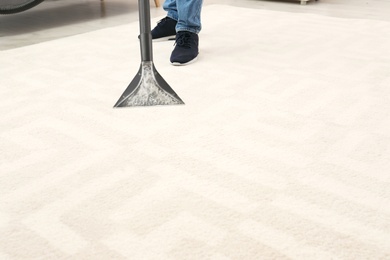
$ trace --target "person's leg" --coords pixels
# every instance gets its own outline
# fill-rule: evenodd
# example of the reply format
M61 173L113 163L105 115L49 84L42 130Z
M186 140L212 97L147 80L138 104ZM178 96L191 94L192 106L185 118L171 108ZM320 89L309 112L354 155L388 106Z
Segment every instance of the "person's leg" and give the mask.
M165 0L163 7L164 10L167 11L167 16L177 21L178 22L176 26L176 31L189 31L195 33L199 33L201 29L201 11L203 0Z
M198 34L201 29L201 11L203 0L166 0L166 2L176 1L176 7L175 5L176 10L172 11L172 14L177 11L177 17L171 16L170 17L178 21L176 27L176 31L187 31Z
M177 1L178 0L165 0L163 5L163 9L167 12L167 16L177 21L178 19Z
M176 42L175 47L171 55L170 60L173 65L186 65L193 62L197 59L199 52L199 39L198 34L201 29L201 16L202 0L176 0L177 11L178 17L176 28Z

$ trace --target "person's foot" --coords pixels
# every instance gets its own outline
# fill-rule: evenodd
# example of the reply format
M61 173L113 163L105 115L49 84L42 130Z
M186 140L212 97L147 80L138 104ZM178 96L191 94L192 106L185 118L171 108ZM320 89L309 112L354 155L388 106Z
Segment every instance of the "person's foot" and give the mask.
M199 46L199 39L198 34L187 31L179 31L176 35L176 39L174 51L173 49L170 59L172 65L186 65L196 61L199 53L198 44Z
M169 17L165 17L157 23L156 27L151 31L152 39L155 40L174 40L175 38L176 32L175 28L177 23L177 21Z

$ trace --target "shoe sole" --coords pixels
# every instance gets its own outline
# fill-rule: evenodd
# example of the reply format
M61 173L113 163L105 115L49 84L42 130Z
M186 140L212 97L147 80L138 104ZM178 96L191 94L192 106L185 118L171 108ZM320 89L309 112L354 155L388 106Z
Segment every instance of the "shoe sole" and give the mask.
M170 36L162 37L154 39L151 40L154 42L167 41L174 40L176 39L176 35L172 35Z
M173 62L170 63L174 66L183 66L188 65L195 62L198 58L199 57L195 57L195 58L185 63Z

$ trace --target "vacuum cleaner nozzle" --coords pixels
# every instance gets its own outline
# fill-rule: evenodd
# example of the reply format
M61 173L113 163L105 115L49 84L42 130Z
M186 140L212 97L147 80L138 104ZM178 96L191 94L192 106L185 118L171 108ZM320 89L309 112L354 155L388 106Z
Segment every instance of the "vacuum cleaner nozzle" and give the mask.
M160 75L155 68L152 61L143 61L137 74L128 87L117 102L114 107L148 106L167 105L174 105L185 104L180 98Z
M146 106L169 105L185 104L157 71L153 63L152 39L150 21L150 9L149 0L138 0L140 21L140 38L141 64L138 72L120 98L114 106L115 107Z

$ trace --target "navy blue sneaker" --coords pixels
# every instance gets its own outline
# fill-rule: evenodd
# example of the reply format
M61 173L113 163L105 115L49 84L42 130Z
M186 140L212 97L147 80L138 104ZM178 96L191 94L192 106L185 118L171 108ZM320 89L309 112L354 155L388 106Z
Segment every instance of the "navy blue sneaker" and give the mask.
M199 53L199 49L198 47L199 43L199 39L198 34L187 31L178 31L176 37L175 47L172 53L170 59L172 65L186 65L196 61Z
M174 40L175 38L176 32L175 28L177 23L177 21L169 17L165 17L157 23L156 27L151 31L152 39L155 40Z

